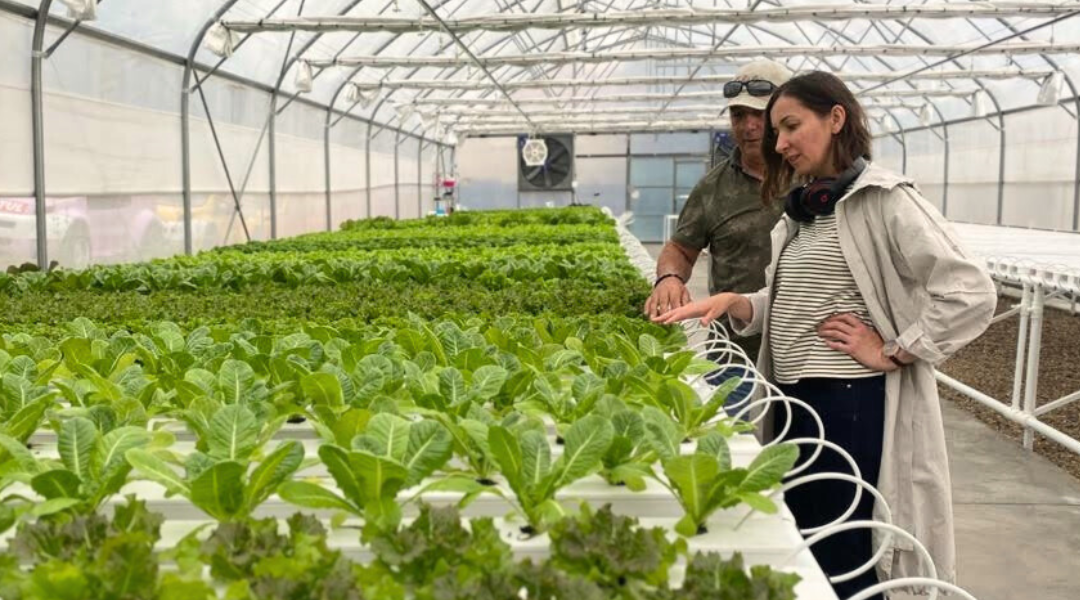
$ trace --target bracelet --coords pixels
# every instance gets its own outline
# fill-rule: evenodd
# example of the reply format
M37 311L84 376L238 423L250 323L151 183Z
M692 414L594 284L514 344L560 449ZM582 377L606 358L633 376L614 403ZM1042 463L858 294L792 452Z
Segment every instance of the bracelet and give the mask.
M888 355L887 358L894 363L897 367L902 368L910 365L899 360L895 355Z
M681 283L686 284L686 281L683 277L676 273L668 273L658 277L654 283L654 288L658 286L663 280L670 277L674 277L678 279Z

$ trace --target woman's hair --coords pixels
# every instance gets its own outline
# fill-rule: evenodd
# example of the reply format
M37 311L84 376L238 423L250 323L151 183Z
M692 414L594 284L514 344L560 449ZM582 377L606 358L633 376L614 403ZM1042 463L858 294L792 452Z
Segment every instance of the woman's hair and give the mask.
M768 204L788 191L794 185L795 171L776 150L777 134L771 123L771 112L776 101L783 96L791 97L821 118L828 116L834 106L842 106L846 112L845 122L840 131L832 138L829 153L835 167L841 172L851 166L858 157L871 158L871 136L865 112L852 93L840 79L827 72L813 71L793 77L777 89L766 106L764 117L764 134L762 140L762 150L765 166L765 173L761 191L763 201Z

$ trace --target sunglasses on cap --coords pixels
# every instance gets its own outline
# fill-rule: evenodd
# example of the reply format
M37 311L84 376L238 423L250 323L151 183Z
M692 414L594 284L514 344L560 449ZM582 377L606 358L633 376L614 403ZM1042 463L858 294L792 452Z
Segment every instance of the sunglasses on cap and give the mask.
M744 88L750 96L759 97L766 97L771 95L775 90L777 86L771 82L766 80L756 79L747 81L730 81L726 83L723 88L723 93L724 97L730 99L739 95Z

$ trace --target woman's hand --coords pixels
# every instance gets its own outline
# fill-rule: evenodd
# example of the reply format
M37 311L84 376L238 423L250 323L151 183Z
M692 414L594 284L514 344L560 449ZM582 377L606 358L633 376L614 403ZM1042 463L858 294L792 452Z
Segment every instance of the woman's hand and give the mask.
M877 331L850 313L831 316L818 326L818 333L828 347L847 354L861 364L873 370L885 372L894 370L899 367L886 357L882 350L884 343Z
M731 293L722 293L670 310L662 314L652 317L651 321L662 324L671 324L694 318L700 317L702 326L707 326L713 321L727 312L732 306L741 300L745 302L741 295Z

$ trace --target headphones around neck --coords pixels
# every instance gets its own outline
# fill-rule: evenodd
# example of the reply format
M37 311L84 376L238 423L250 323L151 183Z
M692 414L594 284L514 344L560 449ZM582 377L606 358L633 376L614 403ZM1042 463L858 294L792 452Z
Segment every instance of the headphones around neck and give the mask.
M857 157L851 166L835 178L818 179L793 189L788 195L785 204L785 213L797 222L812 222L816 216L832 214L838 201L842 198L852 184L868 165L863 157Z

